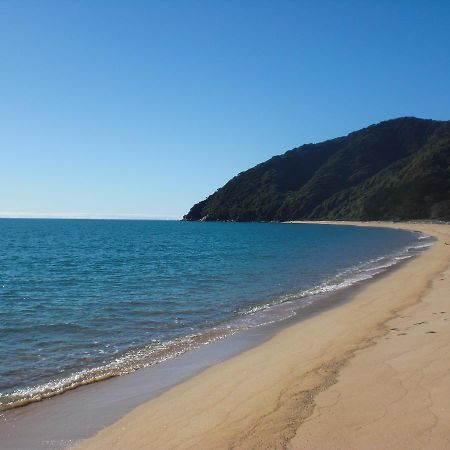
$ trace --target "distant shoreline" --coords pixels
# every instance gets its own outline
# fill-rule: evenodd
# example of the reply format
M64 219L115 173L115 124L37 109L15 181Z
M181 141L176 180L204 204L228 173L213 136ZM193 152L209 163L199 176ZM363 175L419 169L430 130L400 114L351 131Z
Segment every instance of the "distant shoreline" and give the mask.
M298 325L294 325L280 332L269 341L208 369L137 408L112 425L80 444L79 448L133 448L152 443L154 447L241 448L273 448L279 446L295 448L366 448L372 444L379 448L391 448L388 444L395 441L395 448L411 448L411 438L418 439L422 446L413 448L429 448L431 436L422 431L405 403L403 408L395 390L384 392L385 387L399 383L402 365L396 374L388 373L378 381L371 379L371 373L385 366L391 351L410 351L413 355L406 369L419 371L429 366L423 352L435 359L442 348L450 345L450 326L444 329L446 309L441 305L446 299L442 294L450 287L449 250L442 242L450 239L450 226L441 224L332 222L313 223L390 227L419 231L435 236L439 241L432 248L388 275L370 283L348 302ZM370 421L365 424L366 416L376 415L385 402L388 408L394 399L400 404L399 409L388 418L396 433L390 433L384 422ZM433 442L441 443L450 436L441 412L432 410L443 425L432 433ZM420 422L427 421L429 404L419 396L413 405L422 412ZM448 399L449 383L434 387L436 398ZM356 419L371 432L357 433L352 427ZM414 387L414 380L410 380L412 395L416 389L433 390L431 383ZM352 383L370 383L363 390L353 389ZM385 358L381 366L372 355L376 351ZM350 401L352 405L351 410L338 411ZM407 339L408 332L418 334ZM384 434L378 429L384 423ZM435 314L430 309L443 309ZM340 395L332 400L335 391ZM357 380L351 374L358 372Z

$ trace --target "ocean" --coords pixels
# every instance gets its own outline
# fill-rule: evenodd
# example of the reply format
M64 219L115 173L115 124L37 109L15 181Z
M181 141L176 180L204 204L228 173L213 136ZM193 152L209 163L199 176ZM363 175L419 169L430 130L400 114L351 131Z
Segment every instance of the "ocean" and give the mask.
M309 224L241 223L206 223L169 221L79 220L0 219L0 410L8 409L58 394L81 385L124 374L173 358L189 350L249 329L299 316L307 306L321 301L325 295L359 284L374 277L432 245L432 238L416 233L391 229Z

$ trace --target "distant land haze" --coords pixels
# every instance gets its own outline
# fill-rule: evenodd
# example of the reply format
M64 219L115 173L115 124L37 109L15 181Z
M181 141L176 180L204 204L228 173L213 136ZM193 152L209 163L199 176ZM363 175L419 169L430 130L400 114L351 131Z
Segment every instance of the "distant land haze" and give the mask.
M316 220L324 219L333 220L450 220L450 121L425 120L413 117L403 117L382 122L338 138L315 144L307 144L270 159L236 176L206 199L194 205L184 219L188 220L221 221L259 221Z

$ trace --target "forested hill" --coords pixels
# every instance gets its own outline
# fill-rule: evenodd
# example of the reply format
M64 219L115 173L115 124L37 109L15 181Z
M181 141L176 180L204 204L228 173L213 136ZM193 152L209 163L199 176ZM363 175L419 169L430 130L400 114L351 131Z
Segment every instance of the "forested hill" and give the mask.
M410 220L417 219L450 220L450 121L437 121L406 117L382 122L338 138L315 144L307 144L270 159L236 176L205 200L193 206L184 220L229 221L271 221L332 219L337 220Z

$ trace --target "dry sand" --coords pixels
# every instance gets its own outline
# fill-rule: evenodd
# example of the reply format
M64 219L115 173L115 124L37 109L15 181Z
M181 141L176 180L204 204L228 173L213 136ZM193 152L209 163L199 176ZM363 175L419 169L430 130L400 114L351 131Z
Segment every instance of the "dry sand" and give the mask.
M376 225L419 230L437 237L439 241L429 250L390 274L370 283L344 304L285 329L263 344L210 368L135 409L120 420L79 445L79 449L202 449L230 448L243 449L268 448L311 449L450 449L450 247L443 243L450 240L450 225L376 223L359 225Z

